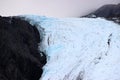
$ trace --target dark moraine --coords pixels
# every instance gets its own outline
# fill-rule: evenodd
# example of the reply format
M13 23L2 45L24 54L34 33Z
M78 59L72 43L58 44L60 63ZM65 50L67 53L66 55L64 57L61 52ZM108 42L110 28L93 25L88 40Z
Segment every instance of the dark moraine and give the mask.
M40 34L36 27L36 26L31 25L26 21L22 18L18 17L1 17L0 15L0 80L39 80L43 72L42 66L43 67L46 63L46 56L44 52L40 51L39 52L38 45L41 41L40 38Z

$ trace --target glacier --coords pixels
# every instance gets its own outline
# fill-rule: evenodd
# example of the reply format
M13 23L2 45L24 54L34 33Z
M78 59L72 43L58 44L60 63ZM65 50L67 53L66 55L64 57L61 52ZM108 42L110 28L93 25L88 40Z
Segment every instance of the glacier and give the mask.
M120 25L117 24L111 21L108 21L102 18L57 18L41 16L40 16L29 15L25 16L25 19L29 21L31 24L36 25L40 32L39 26L40 27L44 28L44 37L43 42L39 45L42 45L42 48L39 48L46 52L47 58L47 63L44 67L44 71L42 76L40 80L120 80Z

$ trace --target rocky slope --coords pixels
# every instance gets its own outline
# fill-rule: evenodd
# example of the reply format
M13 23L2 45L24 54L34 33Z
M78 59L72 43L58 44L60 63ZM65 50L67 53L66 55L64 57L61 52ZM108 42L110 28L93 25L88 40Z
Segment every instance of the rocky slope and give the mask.
M101 7L95 11L87 15L86 15L82 17L95 18L100 17L104 18L108 20L114 21L115 23L119 23L120 25L120 3L118 4L111 4L105 5Z

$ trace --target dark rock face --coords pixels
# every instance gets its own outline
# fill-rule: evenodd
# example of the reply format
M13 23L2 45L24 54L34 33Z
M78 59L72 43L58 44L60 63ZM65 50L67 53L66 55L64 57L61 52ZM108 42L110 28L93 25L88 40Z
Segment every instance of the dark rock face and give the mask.
M31 25L26 21L19 17L0 17L0 80L39 80L39 79L41 76L43 71L42 68L46 63L46 57L45 53L38 50L38 43L40 43L40 35L36 27Z
M101 7L97 10L85 16L82 17L87 17L92 18L101 17L105 18L109 20L111 20L117 23L120 23L120 4L115 5L113 4L108 4L110 5L105 5Z

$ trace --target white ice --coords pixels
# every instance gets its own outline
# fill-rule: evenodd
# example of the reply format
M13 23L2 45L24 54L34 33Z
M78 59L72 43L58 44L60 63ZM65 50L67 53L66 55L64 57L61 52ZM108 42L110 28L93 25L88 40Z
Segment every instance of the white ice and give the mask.
M44 71L41 79L39 80L120 80L120 25L114 23L114 22L99 18L95 19L85 18L52 18L41 16L34 16L30 15L25 17L27 18L25 19L30 19L30 23L33 24L38 24L38 30L40 25L43 29L44 27L45 33L44 40L42 46L44 46L44 50L46 51L47 57L47 63L44 67Z

